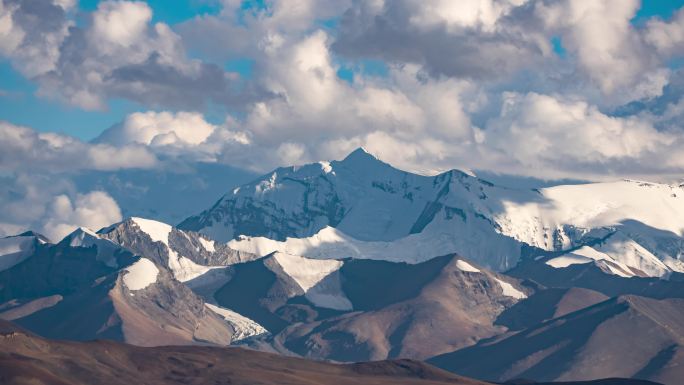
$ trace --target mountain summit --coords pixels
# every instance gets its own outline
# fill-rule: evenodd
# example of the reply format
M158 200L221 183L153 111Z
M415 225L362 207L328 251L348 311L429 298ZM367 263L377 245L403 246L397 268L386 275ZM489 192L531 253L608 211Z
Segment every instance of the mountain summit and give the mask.
M456 170L433 176L418 175L396 169L359 147L343 160L280 168L226 194L211 208L182 222L178 228L200 232L216 240L227 242L245 236L252 238L251 245L233 244L238 250L254 253L257 242L284 241L276 250L298 249L294 244L308 244L306 254L339 258L355 255L343 253L355 250L384 250L391 253L432 256L460 253L487 267L501 272L512 268L522 259L531 258L559 269L578 264L595 264L608 274L624 276L667 277L674 272L684 273L684 264L678 257L684 254L683 229L677 218L684 217L684 188L680 186L629 181L556 186L537 190L505 188ZM336 232L333 241L318 242Z

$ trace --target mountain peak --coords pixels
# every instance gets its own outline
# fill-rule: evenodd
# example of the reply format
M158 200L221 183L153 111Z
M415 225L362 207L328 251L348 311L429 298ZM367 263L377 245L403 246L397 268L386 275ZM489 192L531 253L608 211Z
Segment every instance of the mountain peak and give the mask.
M6 237L3 238L24 237L34 237L41 243L52 243L50 242L52 241L42 234L31 230L29 230L20 234Z
M392 166L384 162L369 152L363 147L359 147L353 151L343 159L340 163L352 168L360 168L362 169L370 167L376 167L381 166L394 168Z
M90 229L86 227L78 227L70 233L63 238L62 241L67 240L72 241L73 239L80 238L80 239L87 238L99 238L99 237L95 232Z
M346 162L352 160L360 160L362 159L378 161L379 159L366 150L364 147L358 147L348 155L344 158L343 162Z

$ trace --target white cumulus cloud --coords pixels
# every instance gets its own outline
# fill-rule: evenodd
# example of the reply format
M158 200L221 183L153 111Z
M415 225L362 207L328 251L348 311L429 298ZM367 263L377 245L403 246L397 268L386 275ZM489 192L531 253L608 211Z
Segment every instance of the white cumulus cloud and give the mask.
M84 194L77 194L73 200L68 195L58 195L52 201L43 220L42 228L42 232L49 238L56 241L61 239L80 226L98 230L122 219L120 208L111 196L104 192L100 191L95 191Z
M0 170L8 171L33 170L72 171L84 169L107 170L113 170L125 168L151 168L157 165L156 156L146 147L134 144L122 146L113 146L105 144L95 145L83 142L73 137L47 132L38 132L28 127L15 125L0 120Z

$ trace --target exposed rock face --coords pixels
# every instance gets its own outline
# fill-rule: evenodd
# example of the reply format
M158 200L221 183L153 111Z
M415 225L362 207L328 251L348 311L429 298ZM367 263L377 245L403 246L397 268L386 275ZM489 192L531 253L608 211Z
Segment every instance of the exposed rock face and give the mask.
M226 245L212 240L197 233L182 231L163 223L140 218L133 218L101 230L98 235L115 243L139 255L143 255L153 259L159 264L169 267L180 281L191 280L207 270L197 266L225 266L258 258L255 254L236 251L231 249Z
M81 340L109 338L146 346L172 344L207 343L225 345L230 343L234 332L231 325L204 305L204 301L177 280L164 268L145 258L140 257L86 230L80 229L56 245L40 244L31 256L14 266L0 273L0 317L13 320L42 335L58 338ZM133 267L144 259L154 270L154 275L137 277L144 284L129 287L126 281Z

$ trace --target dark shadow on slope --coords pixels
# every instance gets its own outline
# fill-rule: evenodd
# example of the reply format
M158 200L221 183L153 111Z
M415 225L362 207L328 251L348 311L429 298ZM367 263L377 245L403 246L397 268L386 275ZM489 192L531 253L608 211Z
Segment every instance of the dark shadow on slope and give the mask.
M596 304L605 301L608 297L598 292L592 290L576 288L564 289L566 288L553 288L549 289L539 289L531 296L517 303L500 314L494 325L501 325L506 327L511 330L522 330L526 328L534 326L544 321L552 319Z
M56 245L39 245L33 255L29 258L7 270L0 272L0 304L13 299L27 299L43 297L56 294L65 296L75 292L84 287L89 287L96 278L105 276L118 269L106 265L96 259L97 253L97 247L71 247L67 244L60 243ZM131 253L124 251L116 253L117 264L125 267L137 259Z
M124 340L120 319L114 315L115 311L113 304L108 294L114 285L118 274L112 274L103 281L91 288L74 293L66 297L56 305L36 312L28 316L14 321L18 324L44 337L72 340L84 340L101 339Z
M263 326L274 335L288 325L285 321L270 312L261 301L269 299L269 292L277 280L276 275L264 265L263 259L251 262L240 264L234 266L235 271L231 280L213 295L219 305L228 308L257 322Z
M441 368L465 375L494 381L501 377L517 357L528 357L538 354L539 359L514 377L531 378L544 381L552 380L566 371L576 351L585 344L597 327L606 320L628 310L629 304L618 302L616 298L605 302L560 318L545 322L534 328L525 330L502 341L488 345L482 342L470 347L429 359L428 362Z
M658 373L662 368L666 366L675 355L677 351L678 346L674 344L662 350L643 368L633 376L636 378L648 378Z
M389 305L416 297L425 285L433 281L441 272L446 265L454 256L449 255L431 259L422 263L413 265L405 263L396 263L383 261L365 260L350 260L345 263L340 270L342 281L342 289L352 303L355 310L367 311L380 309Z
M610 297L621 295L630 294L660 299L667 298L684 298L684 282L680 281L638 277L625 278L605 273L593 264L578 264L569 266L565 268L554 268L538 261L522 260L516 267L506 272L506 274L516 278L532 280L550 288L564 288L579 287L598 291Z

